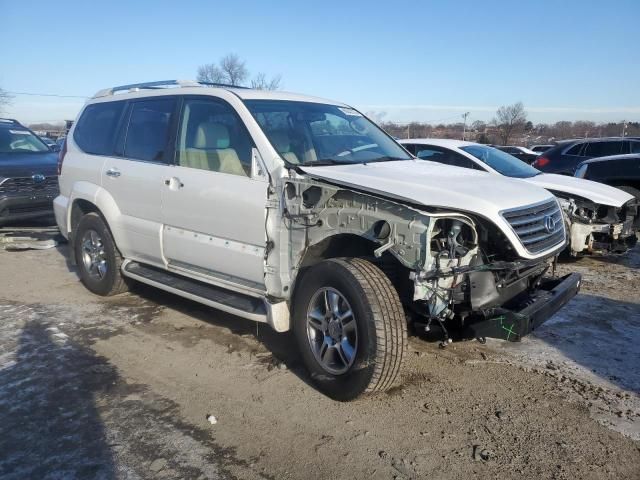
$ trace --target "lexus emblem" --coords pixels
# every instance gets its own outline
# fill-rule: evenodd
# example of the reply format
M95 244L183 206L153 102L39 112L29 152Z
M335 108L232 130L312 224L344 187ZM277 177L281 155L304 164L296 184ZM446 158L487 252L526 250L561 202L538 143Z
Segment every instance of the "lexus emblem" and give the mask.
M544 227L547 233L551 233L555 231L556 226L556 222L554 218L552 216L548 215L546 216L545 216L543 220L544 224Z
M31 177L34 183L37 184L43 183L46 179L45 175L41 174L35 174Z

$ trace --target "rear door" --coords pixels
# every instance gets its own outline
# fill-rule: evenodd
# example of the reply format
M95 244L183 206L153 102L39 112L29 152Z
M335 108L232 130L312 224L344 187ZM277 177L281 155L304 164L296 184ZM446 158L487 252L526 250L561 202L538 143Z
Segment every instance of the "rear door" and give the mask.
M592 141L588 143L582 155L588 158L596 158L605 156L616 155L623 153L623 146L624 142L620 140L603 140L599 141Z
M168 166L173 154L171 133L177 104L176 97L169 96L134 100L128 103L116 145L115 156L109 156L103 164L102 177L102 186L113 197L121 214L119 223L111 228L120 228L122 242L118 246L126 257L157 265L163 265L161 242L162 219L161 196Z
M266 242L265 222L268 180L252 171L253 140L233 107L222 99L210 96L185 96L182 101L174 164L169 170L162 190L163 252L170 267L236 283L262 290L264 286L264 261Z

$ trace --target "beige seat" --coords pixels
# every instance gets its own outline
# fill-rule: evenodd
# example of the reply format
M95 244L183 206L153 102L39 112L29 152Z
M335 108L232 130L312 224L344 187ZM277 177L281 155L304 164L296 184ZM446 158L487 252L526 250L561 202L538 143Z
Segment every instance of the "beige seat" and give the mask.
M270 136L272 142L274 146L280 155L288 162L292 164L299 164L300 162L296 154L291 151L291 142L289 136L287 132L282 130L277 131L273 131Z
M197 129L193 148L186 148L180 160L182 166L238 175L247 176L249 175L243 166L237 154L236 150L230 147L230 136L227 128L224 124L209 122L204 122L199 125Z

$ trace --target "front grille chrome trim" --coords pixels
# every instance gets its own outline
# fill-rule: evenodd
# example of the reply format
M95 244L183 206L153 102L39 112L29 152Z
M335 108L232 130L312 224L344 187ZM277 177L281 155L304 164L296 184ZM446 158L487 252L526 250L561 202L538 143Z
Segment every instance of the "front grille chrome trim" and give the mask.
M566 235L563 215L560 206L555 198L546 201L522 207L501 211L501 215L507 222L520 241L524 248L531 254L539 254L564 244L566 240ZM548 231L545 224L552 219L555 226L554 231Z

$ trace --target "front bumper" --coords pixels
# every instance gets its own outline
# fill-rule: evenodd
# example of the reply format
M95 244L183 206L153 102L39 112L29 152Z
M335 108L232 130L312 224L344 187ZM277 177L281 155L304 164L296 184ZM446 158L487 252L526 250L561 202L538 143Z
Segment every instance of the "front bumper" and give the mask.
M538 290L525 301L527 305L517 311L504 308L497 308L487 312L485 319L473 321L466 325L463 330L463 336L467 338L479 338L488 337L502 339L510 341L520 341L522 337L530 333L541 325L578 293L581 283L581 275L577 273L572 273L561 278L544 278Z
M0 196L0 225L14 221L41 217L53 214L53 198L57 195L52 193L44 194L17 194Z
M635 246L637 239L635 233L634 220L631 218L626 221L613 224L586 224L573 221L571 225L570 230L570 248L572 256L576 256L583 253L594 254L623 253Z

